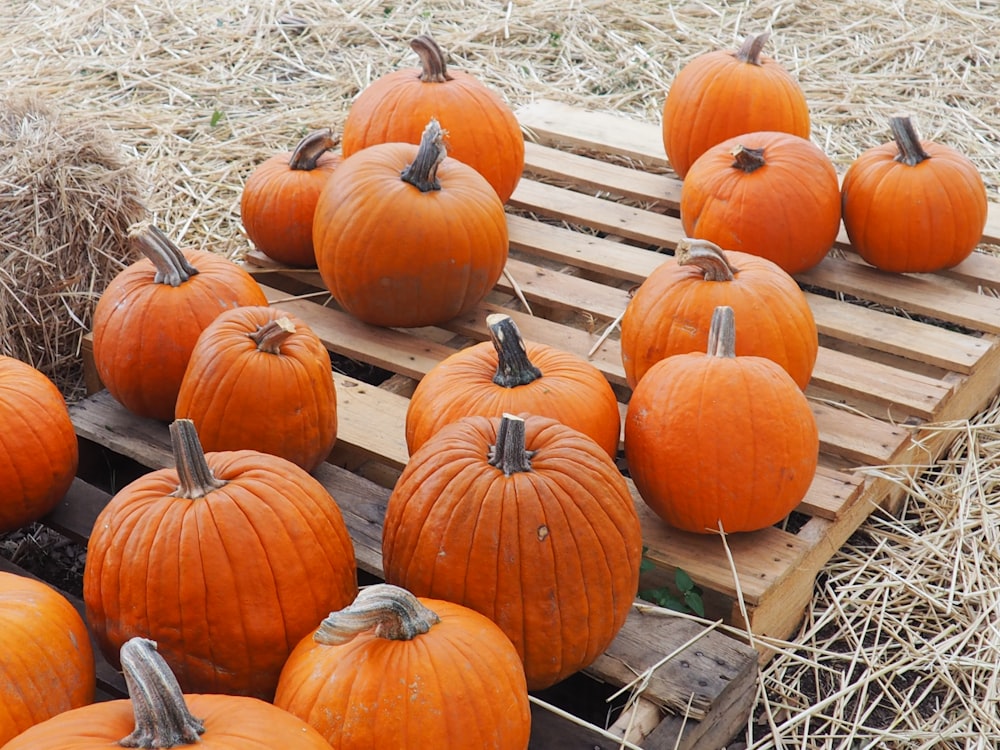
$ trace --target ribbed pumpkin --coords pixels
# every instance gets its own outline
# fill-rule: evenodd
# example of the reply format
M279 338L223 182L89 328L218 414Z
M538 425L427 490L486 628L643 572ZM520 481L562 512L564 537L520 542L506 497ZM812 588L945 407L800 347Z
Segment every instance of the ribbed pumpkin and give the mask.
M158 228L147 221L130 228L130 237L146 257L128 266L109 283L96 305L93 318L93 353L95 368L106 389L130 411L140 416L166 421L172 420L178 391L192 349L203 329L222 311L244 305L267 305L267 299L259 285L247 271L221 255L192 248L181 250Z
M357 594L355 559L352 542L336 502L316 479L285 459L252 450L204 454L191 421L179 419L170 426L177 466L152 472L122 488L97 517L88 545L83 584L88 620L105 656L112 661L125 641L136 636L154 639L186 692L217 692L248 695L271 700L282 665L294 646L331 611L348 605Z
M30 729L4 746L5 750L105 750L116 747L145 748L170 748L190 746L205 750L329 750L329 746L318 732L296 717L270 704L254 698L215 694L183 695L167 664L157 652L155 642L135 637L122 645L121 658L130 698L97 703L63 713Z
M389 499L383 530L383 560L386 580L421 596L453 601L481 612L498 624L515 645L523 661L529 690L545 688L584 668L604 652L625 621L637 589L642 542L637 512L624 479L606 452L589 437L550 418L534 415L493 417L471 416L444 426L411 456Z
M804 294L794 279L774 263L762 257L740 252L727 252L707 240L684 238L678 243L673 260L663 262L643 281L630 301L621 322L621 355L628 383L633 389L653 363L675 354L706 351L713 312L720 306L730 306L741 323L741 333L736 342L736 354L764 356L780 364L803 390L809 382L818 355L818 335L814 317Z
M670 164L678 175L683 178L697 158L711 147L734 136L755 131L782 131L808 139L810 132L810 116L805 96L796 80L782 65L761 53L771 34L763 33L747 37L739 50L716 50L698 55L685 64L672 81L663 107L662 120L663 143Z
M508 231L503 205L485 179L470 166L447 156L440 125L432 119L425 129L419 147L408 143L388 143L370 146L346 158L330 178L319 199L314 220L314 243L320 275L337 302L348 312L366 323L382 326L414 327L442 323L468 311L482 300L498 280L508 257Z
M314 470L330 453L337 436L337 402L329 353L314 331L301 319L276 307L254 306L223 311L203 332L194 348L177 397L176 417L193 420L206 451L251 449L283 457L309 471Z
M293 266L312 267L316 265L312 236L312 225L316 204L328 177L342 161L341 155L330 151L338 145L329 127L309 133L301 139L293 151L275 154L258 165L247 179L241 194L241 218L248 237L261 252L274 260Z
M910 117L895 117L890 120L894 141L869 149L856 158L845 174L842 189L842 205L844 225L853 248L869 263L882 270L893 272L932 272L957 265L971 254L981 240L988 216L987 194L983 180L973 162L963 154L944 144L920 139Z
M733 308L721 307L714 313L707 352L680 354L660 360L647 371L631 395L625 422L625 450L629 471L644 502L671 526L695 533L718 533L720 525L728 533L758 530L783 519L804 498L812 482L818 461L818 429L807 399L785 370L768 358L736 355Z
M78 441L64 398L54 383L40 371L28 364L12 357L0 356L0 489L0 533L17 529L41 518L63 499L75 476L78 463Z
M521 177L524 164L524 140L517 118L499 95L468 73L447 69L445 54L431 36L423 34L412 39L410 45L420 58L421 68L399 70L384 75L367 86L352 103L343 128L342 151L347 157L366 147L382 143L397 142L417 144L428 121L434 117L446 132L448 152L456 159L472 167L487 180L504 203L509 199Z
M65 597L43 582L23 576L0 571L0 703L0 746L30 727L63 712L92 703L95 692L95 665L87 628L77 611Z
M687 236L707 239L724 248L755 254L773 261L791 275L817 265L833 246L840 228L840 188L835 168L829 158L812 142L796 135L772 131L746 133L712 146L693 164L682 185L680 203L682 225Z
M486 317L491 339L460 350L441 361L420 380L409 402L406 419L406 441L411 454L442 426L464 416L475 415L489 416L525 412L551 417L592 437L612 458L617 454L622 423L616 396L605 376L585 359L552 346L524 341L516 324L510 316L497 313Z
M452 602L417 598L405 590L387 583L364 588L350 607L331 613L315 632L300 642L282 669L274 704L305 720L325 737L334 750L418 750L465 747L486 750L526 750L529 740L531 718L526 684L520 657L505 634L487 617Z

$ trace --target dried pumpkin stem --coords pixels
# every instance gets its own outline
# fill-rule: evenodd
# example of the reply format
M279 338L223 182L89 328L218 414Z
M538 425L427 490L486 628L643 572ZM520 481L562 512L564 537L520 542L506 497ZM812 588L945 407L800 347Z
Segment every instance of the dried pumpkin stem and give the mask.
M192 420L182 418L174 421L169 428L173 452L180 484L172 496L185 499L200 499L216 489L223 487L228 482L216 478L208 465L203 448Z
M444 143L444 133L437 120L432 118L423 131L417 153L413 162L403 170L401 177L404 181L416 187L422 192L428 192L441 189L441 185L437 179L437 169L447 156L447 150Z
M411 593L405 589L389 584L382 583L362 589L352 604L341 610L332 612L322 622L313 637L316 642L326 645L341 645L368 631L373 631L376 637L391 640L410 640L428 631L441 620L437 614L425 606Z
M452 76L448 73L444 53L430 35L423 34L411 39L410 45L420 58L422 71L420 77L421 82L441 83L452 80Z
M741 144L737 144L731 151L734 161L731 166L741 170L746 173L750 173L766 165L764 157L764 149L760 148L750 148L746 147Z
M247 334L255 343L259 351L272 354L279 354L282 343L296 331L295 326L289 318L283 316L259 326L256 331Z
M706 281L733 281L738 269L731 265L728 258L722 248L708 240L685 237L678 241L675 252L675 258L678 264L684 266L691 265L700 269Z
M528 384L541 377L542 373L528 358L525 345L516 324L510 316L498 312L487 316L486 320L493 345L497 352L498 358L497 370L492 380L498 386L510 388Z
M525 424L523 419L514 415L505 413L502 417L497 432L496 443L489 448L488 463L503 472L506 477L518 472L527 472L531 470L531 458L535 452L526 450L526 443Z
M125 680L135 716L135 730L117 742L120 746L132 748L166 748L200 743L199 736L205 732L205 724L191 714L175 676L158 651L154 641L138 637L134 637L124 643L119 652Z
M165 284L177 287L198 273L198 269L189 262L174 242L161 230L149 221L143 221L132 225L128 231L128 237L155 266L154 283Z
M291 154L288 165L290 169L309 171L314 170L320 157L327 151L335 148L340 140L334 137L330 128L324 128L310 133L301 139Z
M764 32L760 34L749 36L745 39L741 47L736 53L736 57L739 61L760 66L760 58L763 49L770 36L770 32Z
M890 128L899 151L894 160L910 166L914 166L932 157L923 149L918 134L914 125L909 117L898 116L890 118Z
M735 346L735 318L733 308L726 306L719 306L714 309L709 329L707 352L710 356L732 358L736 357Z

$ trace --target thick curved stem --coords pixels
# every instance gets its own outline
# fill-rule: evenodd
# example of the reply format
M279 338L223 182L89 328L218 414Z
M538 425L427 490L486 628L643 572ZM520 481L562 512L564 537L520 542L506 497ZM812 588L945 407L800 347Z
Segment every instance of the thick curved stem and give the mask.
M246 335L255 342L259 351L274 354L280 354L281 344L296 331L295 326L289 318L283 316L258 327L256 331Z
M193 421L181 418L174 421L169 428L173 452L180 484L172 496L185 499L200 499L212 491L225 486L226 481L216 478L208 464Z
M710 325L707 352L710 356L732 358L736 357L735 348L735 320L733 308L726 306L719 306L714 309Z
M495 384L502 387L510 388L528 384L541 377L542 373L528 358L525 345L516 324L510 316L498 312L487 316L486 322L491 336L491 340L498 356L497 370L493 378Z
M437 178L437 169L447 156L447 150L444 144L444 133L437 120L432 118L423 131L415 160L403 170L401 177L404 181L416 187L422 192L440 190L441 186Z
M913 167L931 157L923 148L914 125L909 117L891 117L890 122L890 128L899 151L894 160Z
M523 419L511 414L503 414L497 432L496 444L490 447L488 459L489 464L501 470L506 477L518 472L527 472L531 470L531 458L535 453L526 449L525 423Z
M430 35L423 34L411 39L410 45L420 58L422 71L419 79L424 82L441 83L451 80L452 76L448 73L444 53Z
M701 269L705 281L733 281L739 269L732 266L722 248L708 240L704 239L685 237L678 241L675 252L675 259L680 266L691 265Z
M199 272L184 256L180 249L157 227L149 221L143 221L132 225L128 231L128 237L138 248L155 266L154 283L165 284L176 287L187 281L192 276Z
M743 62L760 66L760 58L763 49L770 36L770 32L765 32L757 35L748 36L744 41L741 47L736 54L736 58Z
M361 590L353 603L344 609L328 614L314 634L314 641L327 645L338 645L346 643L363 633L373 630L377 637L390 640L410 640L428 631L441 620L437 614L425 606L408 590L389 584L377 584Z
M314 131L303 137L292 152L288 165L290 169L310 171L316 168L318 160L325 152L334 148L338 145L339 140L334 137L330 128L326 128Z
M750 148L746 147L741 144L737 144L731 151L734 161L731 166L741 170L746 173L750 173L766 165L764 157L764 149L760 148Z

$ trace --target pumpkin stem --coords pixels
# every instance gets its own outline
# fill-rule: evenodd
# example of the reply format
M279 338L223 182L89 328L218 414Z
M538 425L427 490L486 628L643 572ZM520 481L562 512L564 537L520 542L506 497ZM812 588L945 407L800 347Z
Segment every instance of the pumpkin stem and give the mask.
M441 83L452 80L452 76L448 73L444 54L432 37L426 34L422 34L412 39L410 45L420 58L422 71L419 79L423 82Z
M492 466L499 469L507 476L520 472L527 472L531 470L531 458L536 452L526 450L525 424L523 419L514 415L506 413L502 416L497 432L496 443L489 448L488 463Z
M498 313L488 315L486 320L494 347L498 355L498 366L492 381L498 386L509 388L528 384L541 377L542 373L528 358L525 345L516 324L510 316Z
M197 274L198 270L185 258L182 252L172 240L150 221L140 221L128 228L128 237L155 266L154 283L163 284L178 287L192 276Z
M297 330L289 317L283 316L259 326L255 331L246 335L255 342L259 351L272 354L280 354L280 347L285 340Z
M173 492L172 496L185 499L200 499L216 489L223 487L228 482L216 478L207 463L204 451L192 420L181 418L171 423L169 429L179 482L178 488Z
M741 144L737 144L731 151L734 161L731 166L735 168L740 169L746 173L750 173L766 165L763 148L750 148L746 147Z
M361 590L352 604L341 610L332 612L322 622L313 637L316 642L325 645L341 645L372 629L376 637L391 640L410 640L429 631L431 627L440 622L439 616L420 602L413 594L405 589L389 584L374 584Z
M336 147L340 140L333 137L331 128L324 128L310 133L301 139L291 154L288 165L290 169L310 171L316 168L319 158L327 151Z
M416 187L422 192L427 192L442 189L437 178L437 169L447 156L447 150L444 143L444 133L437 120L432 118L423 131L417 153L413 162L403 170L401 176L404 181Z
M745 39L740 49L736 52L735 56L739 61L754 65L761 65L760 56L764 47L770 36L770 32L764 32L760 34L749 36Z
M725 306L719 306L714 309L709 329L707 352L709 356L731 358L735 358L735 319L733 307Z
M932 157L923 149L914 124L909 117L891 117L890 122L890 128L899 151L894 160L910 166L914 166Z
M675 252L675 258L678 264L683 266L690 265L695 266L701 270L706 281L733 281L739 270L732 265L722 248L708 240L704 239L684 237L678 241Z
M158 652L155 641L139 637L133 637L124 643L120 650L120 657L125 679L135 718L135 728L132 733L118 741L119 746L133 748L170 748L180 745L192 745L200 742L199 736L205 732L204 722L191 714L175 676L163 658Z

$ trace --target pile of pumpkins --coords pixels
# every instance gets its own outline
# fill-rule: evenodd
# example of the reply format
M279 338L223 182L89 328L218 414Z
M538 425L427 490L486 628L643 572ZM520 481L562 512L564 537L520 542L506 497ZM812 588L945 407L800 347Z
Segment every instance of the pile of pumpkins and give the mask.
M138 416L169 423L176 466L142 476L116 493L94 524L84 573L84 597L90 628L105 656L124 670L132 700L93 705L94 665L87 631L75 610L51 588L18 576L0 575L0 748L72 747L73 732L97 732L128 747L166 747L215 740L218 747L358 748L473 747L524 750L531 734L528 692L553 685L596 660L622 627L637 589L642 552L639 516L616 460L622 428L617 396L595 365L573 354L523 339L510 315L489 316L490 340L456 352L429 371L413 392L403 429L411 457L392 492L382 524L384 583L359 589L353 544L337 502L313 475L337 440L336 396L327 348L305 322L273 306L246 270L212 253L180 248L152 222L134 226L131 239L145 256L109 284L94 313L94 361L109 393ZM968 160L944 146L920 141L907 117L891 121L895 142L861 154L840 185L830 160L809 141L809 110L792 76L761 52L768 36L759 34L736 50L695 57L676 77L664 106L663 148L683 183L680 210L687 238L637 289L621 321L621 358L632 393L623 427L627 467L643 500L666 522L689 533L750 532L781 520L802 500L814 476L819 448L817 427L805 395L819 349L816 323L793 274L809 270L832 248L842 220L860 256L882 270L927 272L956 264L974 250L986 221L985 189ZM339 145L328 128L307 134L293 151L264 160L248 177L241 201L243 225L257 248L285 265L316 267L339 306L372 326L418 327L442 323L479 305L504 270L508 245L504 207L524 169L524 143L516 118L497 95L468 75L448 70L441 49L424 34L412 40L422 68L391 73L365 89L352 105ZM76 441L65 404L53 385L26 364L0 359L0 412L7 463L0 470L9 499L0 510L0 529L16 528L45 514L64 496L77 468Z

